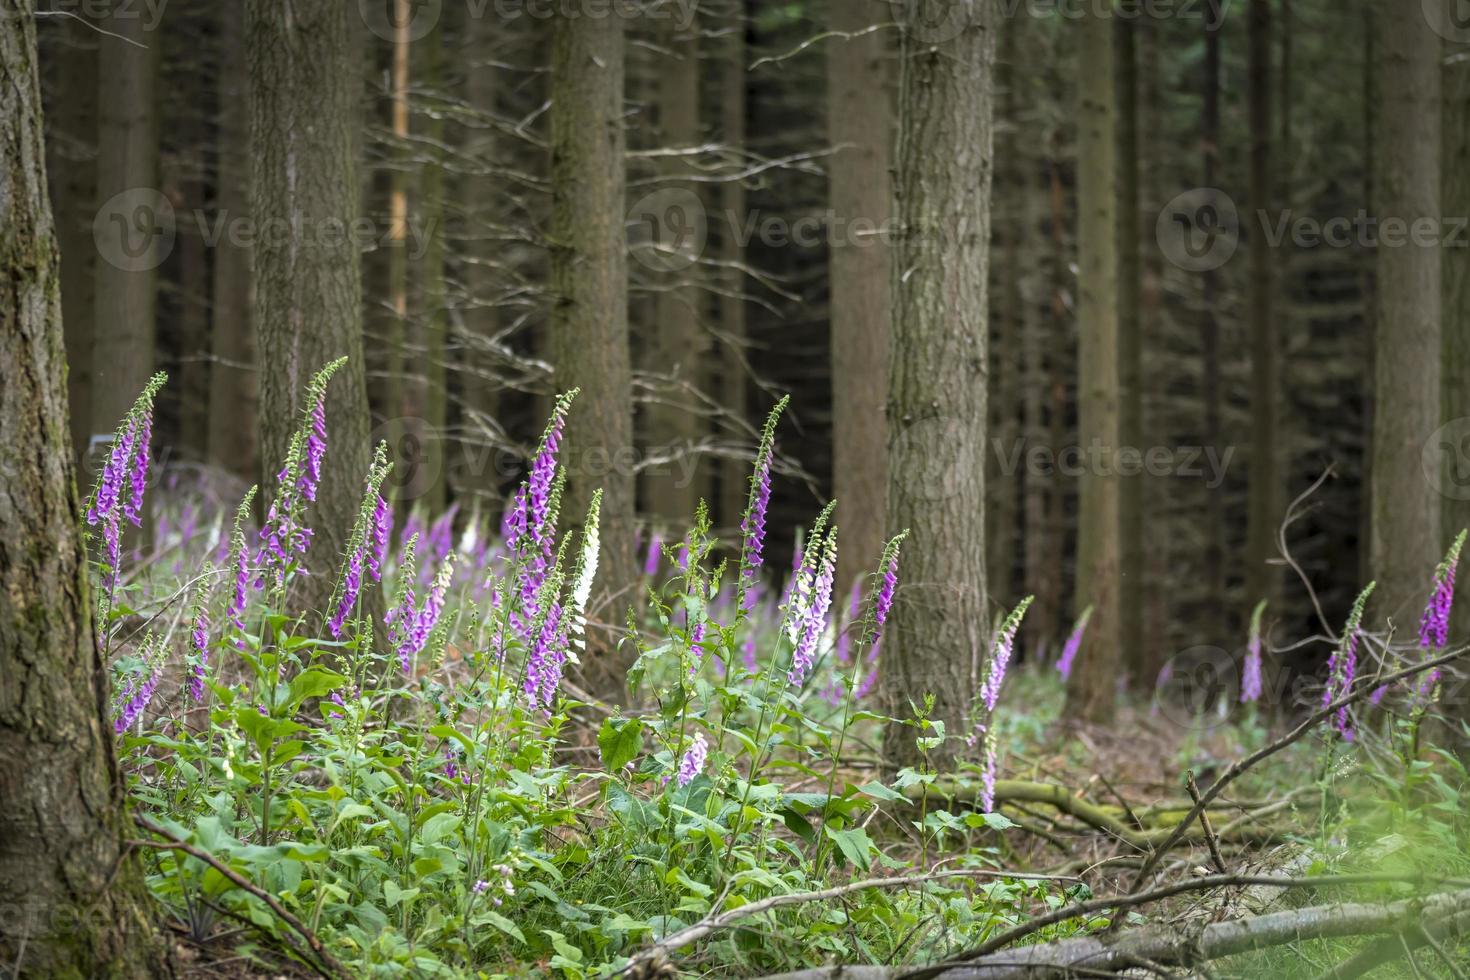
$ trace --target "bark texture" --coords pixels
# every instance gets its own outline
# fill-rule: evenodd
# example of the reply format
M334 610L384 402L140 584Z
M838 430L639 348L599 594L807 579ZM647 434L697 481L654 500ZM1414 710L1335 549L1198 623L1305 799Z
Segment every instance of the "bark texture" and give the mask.
M599 484L604 490L601 513L602 551L592 621L617 623L631 598L631 584L637 581L633 543L634 479L631 467L632 417L625 232L625 135L622 114L624 74L624 23L620 16L553 18L551 152L553 194L551 279L553 298L551 328L557 389L582 389L568 419L562 453L570 474L562 513L578 521ZM604 655L591 668L607 694L622 689L623 667L603 641Z
M1446 248L1443 254L1443 335L1442 422L1450 427L1449 436L1439 447L1444 492L1443 531L1447 538L1470 526L1470 248ZM1443 213L1451 216L1470 215L1470 45L1447 45L1444 62L1443 169ZM1452 614L1452 636L1462 636L1470 630L1470 577L1458 577Z
M1114 22L1117 116L1117 200L1118 308L1119 446L1141 451L1150 445L1143 430L1143 344L1141 309L1142 275L1138 135L1137 20L1119 17ZM1143 487L1145 472L1120 474L1119 522L1120 536L1119 631L1122 665L1134 689L1152 691L1154 679L1144 658L1143 599L1144 592Z
M94 329L91 380L91 423L93 435L112 434L153 372L157 271L168 237L164 198L157 188L157 114L155 90L159 44L145 29L146 20L135 11L128 17L120 4L118 16L105 17L99 26L128 40L105 37L99 45L98 90L97 229Z
M67 415L59 258L47 194L33 4L30 0L0 0L0 85L4 88L7 124L0 132L0 362L6 366L0 386L0 677L0 895L0 961L21 976L74 978L151 976L162 968L140 867L124 850L125 795L114 757L108 713L107 672L94 642L80 533L80 508Z
M844 542L838 558L837 593L844 596L854 580L875 563L883 544L887 476L885 463L887 435L883 409L892 318L889 228L892 217L892 113L886 86L889 58L884 31L869 31L860 37L832 39L827 51L828 140L836 150L828 164L830 200L835 222L829 263L833 422L833 485ZM830 29L852 34L892 19L889 6L879 0L849 0L828 5Z
M1116 470L1119 441L1119 347L1116 284L1117 274L1115 169L1116 163L1113 21L1105 12L1093 11L1079 21L1079 158L1087 163L1079 168L1078 191L1079 232L1078 321L1079 344L1078 409L1079 440L1085 461L1079 487L1076 612L1092 606L1093 612L1068 682L1067 716L1101 724L1112 719L1119 666L1120 485Z
M903 30L897 184L899 230L893 284L893 324L887 409L889 450L888 531L910 530L903 549L898 594L885 635L880 681L890 715L911 718L911 705L934 695L932 717L943 722L950 740L929 754L929 763L944 767L960 741L985 657L990 630L986 600L985 523L985 450L987 426L989 198L992 174L994 33L999 18L995 0L963 2L963 28L952 38L932 43L910 26ZM884 741L885 762L897 768L920 760L912 728L893 726ZM910 7L911 25L941 24L954 10L945 0L919 0Z
M721 407L732 415L737 424L747 418L747 318L745 304L745 275L740 267L745 253L735 229L742 226L745 215L745 187L741 181L731 179L721 186L720 199L723 220L719 222L723 268L718 308L722 347ZM725 42L721 71L721 138L734 154L746 145L747 81L745 65L747 56L745 0L736 0L735 21ZM718 522L728 528L737 528L747 502L750 461L728 455L720 460Z
M255 249L257 339L260 359L260 421L263 470L272 475L285 456L291 434L301 422L306 384L323 365L343 355L350 358L327 387L328 444L318 498L308 517L315 533L307 560L309 575L297 585L302 606L321 611L329 599L357 508L371 453L368 443L369 418L363 366L360 252L351 232L359 207L353 136L358 119L357 73L347 9L335 0L299 0L287 6L270 0L252 0L246 5L252 153L252 213L259 224L282 232L260 237ZM262 485L274 491L270 477Z
M1395 247L1377 248L1374 411L1372 435L1370 560L1379 591L1373 600L1378 616L1392 616L1405 627L1419 614L1434 570L1446 543L1441 540L1441 454L1422 450L1438 429L1441 403L1441 250L1436 239L1416 241L1412 231L1417 222L1437 230L1440 215L1441 38L1413 6L1390 2L1380 7L1377 25L1379 81L1374 207L1386 234L1388 221L1402 222L1410 233Z
M210 375L208 453L211 463L229 470L247 485L259 481L258 382L255 329L252 316L253 294L251 249L226 234L215 246L213 260L212 346L213 358ZM233 3L220 6L221 53L219 84L222 110L218 119L220 150L216 165L217 211L227 221L249 217L251 150L248 113L240 110L247 102L244 6Z
M1265 235L1252 228L1250 239L1250 340L1252 364L1251 403L1251 442L1248 499L1246 603L1253 606L1257 601L1274 599L1280 577L1268 561L1276 555L1276 529L1281 516L1277 450L1278 410L1280 394L1279 333L1273 310L1275 257ZM1249 176L1250 214L1266 214L1272 199L1271 145L1272 107L1270 32L1270 0L1251 0L1248 13L1249 49L1248 100L1251 138Z

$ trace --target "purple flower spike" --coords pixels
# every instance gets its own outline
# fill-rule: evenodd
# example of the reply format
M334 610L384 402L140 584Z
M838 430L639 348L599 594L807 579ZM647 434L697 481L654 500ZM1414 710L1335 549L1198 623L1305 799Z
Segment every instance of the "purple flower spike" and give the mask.
M392 511L385 499L380 494L376 501L372 523L371 543L366 558L368 572L375 583L381 581L382 565L385 560L392 527Z
M1089 620L1092 613L1092 606L1087 606L1079 617L1064 646L1062 654L1055 667L1065 681L1069 679Z
M1262 674L1262 665L1263 643L1261 633L1261 618L1267 603L1263 599L1254 609L1251 620L1248 650L1242 668L1241 689L1239 699L1241 703L1249 703L1257 701L1261 696L1263 687Z
M209 620L206 612L202 608L197 611L191 632L191 644L197 659L192 669L189 684L189 694L196 703L203 703L205 692L205 680L208 662L208 636Z
M152 424L153 420L151 407L143 414L141 425L133 452L133 459L130 475L131 492L126 507L126 515L133 526L142 527L142 504L145 491L150 460Z
M654 577L658 571L661 555L662 537L655 532L650 538L643 565L643 575L650 578Z
M317 491L321 477L321 467L326 449L326 421L324 399L318 399L313 407L310 430L306 440L306 453L303 470L299 479L298 488L307 501L315 502Z
M677 774L677 784L681 787L687 786L703 770L707 760L707 742L703 733L697 733L681 760Z
M794 685L800 685L811 668L819 641L826 627L831 600L836 557L835 527L826 539L820 567L813 581L810 604L806 609L806 617L792 655L792 666L787 679Z

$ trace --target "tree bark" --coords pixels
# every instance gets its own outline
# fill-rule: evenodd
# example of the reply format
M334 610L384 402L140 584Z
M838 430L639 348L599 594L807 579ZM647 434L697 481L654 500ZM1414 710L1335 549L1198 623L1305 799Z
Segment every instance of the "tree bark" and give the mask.
M888 712L896 718L912 718L911 705L933 695L932 718L943 723L950 739L927 755L930 765L946 767L964 730L973 692L977 690L989 640L984 531L988 364L987 349L994 36L999 14L994 0L964 3L965 20L955 36L930 42L912 28L903 30L897 177L899 231L892 289L894 307L888 395L888 531L908 530L897 597L885 636L880 682ZM911 728L891 725L883 744L885 762L894 768L922 761ZM912 25L944 24L953 11L944 0L920 0L911 6Z
M114 756L109 720L107 670L94 641L85 560L78 532L82 514L68 424L59 258L46 184L33 0L0 0L0 78L5 79L7 124L0 134L0 362L7 366L0 388L0 572L0 754L0 891L7 905L0 919L0 961L21 976L133 978L163 971L161 948L148 918L148 902L140 864L125 851L125 790Z
M892 318L889 228L892 218L892 114L886 85L889 56L884 32L871 30L859 37L832 39L827 50L827 139L836 151L827 164L834 233L829 260L830 294L833 484L844 541L838 557L837 595L845 595L852 582L872 566L883 546L887 475L885 463L887 435L883 409ZM856 33L891 19L890 8L880 0L848 0L827 5L831 31Z
M1117 114L1117 196L1118 314L1119 446L1141 452L1148 446L1143 427L1143 343L1141 309L1142 277L1140 246L1142 230L1140 206L1138 134L1137 20L1118 16L1114 24ZM1154 679L1144 656L1143 599L1144 594L1143 485L1148 477L1143 471L1120 475L1119 518L1120 539L1119 636L1123 666L1133 689L1152 692Z
M1441 249L1437 243L1414 242L1412 235L1394 247L1382 242L1377 250L1375 376L1371 474L1372 518L1370 556L1379 591L1374 600L1377 616L1391 616L1404 625L1412 622L1425 602L1428 585L1446 543L1441 538L1440 455L1422 450L1439 425L1441 402ZM1379 41L1379 89L1374 206L1381 222L1400 221L1410 230L1420 221L1437 228L1440 220L1441 39L1414 7L1394 2L1380 6L1376 35Z
M556 384L559 390L582 389L568 419L562 453L570 474L562 513L577 521L599 483L604 491L601 510L603 555L599 568L599 601L590 620L618 623L637 579L634 552L634 479L631 467L632 417L625 232L625 135L622 116L624 73L624 23L622 17L564 17L553 17L551 156L553 206L551 278L553 301L551 328ZM621 690L626 663L602 636L604 653L589 667L604 694Z
M260 479L258 419L259 396L255 332L252 315L253 295L251 249L228 232L216 243L213 259L212 343L213 360L210 378L208 452L210 461L236 475L247 487ZM219 151L216 158L216 219L226 221L225 227L249 217L251 149L248 112L241 110L248 98L245 25L243 5L235 3L221 5L219 84L220 108L218 123Z
M1441 447L1442 482L1444 494L1443 531L1447 538L1470 526L1470 460L1465 454L1470 445L1464 438L1470 434L1470 247L1443 249L1443 337L1442 420L1449 428L1450 445ZM1443 85L1443 213L1453 216L1470 215L1470 44L1446 44ZM1470 576L1458 576L1452 613L1452 636L1463 636L1470 628Z
M1116 193L1115 180L1116 142L1112 18L1105 12L1094 10L1080 21L1080 90L1078 206L1079 218L1078 399L1079 441L1085 460L1079 483L1076 613L1091 605L1093 612L1067 686L1067 717L1103 724L1112 719L1119 666L1120 487L1116 472L1119 441L1119 347L1117 303Z
M360 251L352 232L359 206L354 137L358 118L357 60L345 7L336 0L296 0L288 7L271 0L249 0L246 7L252 154L252 214L260 226L278 232L260 237L255 247L257 337L263 370L260 376L261 449L266 473L272 475L285 457L291 435L301 422L306 385L321 367L344 354L350 359L328 386L326 405L328 444L318 498L309 516L315 533L307 560L307 577L297 586L304 607L321 611L328 602L357 510L371 454L368 442L369 418L363 364ZM274 492L273 478L262 485Z
M1203 414L1203 444L1218 453L1224 450L1221 417L1220 368L1220 330L1216 308L1219 289L1216 269L1205 269L1201 274L1201 323L1200 346L1201 394ZM1206 0L1201 117L1202 186L1213 195L1218 172L1220 129L1220 99L1222 0ZM1203 573L1208 621L1202 624L1206 638L1222 636L1225 627L1224 568L1224 488L1202 489L1205 530Z
M1275 599L1280 577L1268 562L1276 553L1275 538L1280 515L1277 446L1279 386L1279 334L1273 311L1275 254L1258 225L1250 228L1250 327L1252 368L1251 443L1248 502L1246 603ZM1270 0L1250 0L1248 15L1248 40L1249 58L1248 97L1250 126L1249 209L1252 215L1265 215L1272 199L1271 144L1272 117Z
M104 17L98 26L121 37L102 37L99 43L98 91L97 224L99 259L96 263L94 323L107 325L94 334L91 380L91 422L93 436L112 433L152 374L154 363L157 266L164 260L168 233L165 200L157 188L157 109L155 99L158 40L147 32L143 15L128 16L120 4L117 16Z
M721 404L737 424L747 418L747 378L746 347L748 335L745 301L746 277L739 267L745 258L738 231L745 219L745 186L740 180L727 180L721 188L721 259L724 265L718 311L722 341L722 378L720 386ZM721 120L722 138L732 158L741 160L746 141L746 33L747 29L746 0L735 0L735 18L726 41L721 74L722 98ZM722 459L719 468L720 504L717 518L726 528L737 529L747 503L750 461L729 456Z
M647 509L656 517L681 530L691 522L698 499L708 496L704 469L687 455L695 451L707 428L707 416L695 398L706 372L707 331L701 317L701 292L694 284L699 266L679 260L653 278L658 290L655 306L655 338L648 367L665 381L648 410L649 451L654 457L671 456L673 461L648 468L644 479ZM658 108L662 149L689 149L699 142L700 73L698 25L682 32L671 17L666 19L662 43L673 53L659 71ZM667 180L658 187L698 193L697 185L682 184L676 179L691 172L689 161L674 157L661 163L660 172ZM662 228L661 244L668 245L680 227Z
M419 275L424 347L422 361L424 375L420 383L423 396L424 470L416 488L428 514L438 514L447 506L446 458L450 443L448 429L448 299L446 286L445 197L445 170L440 149L444 141L443 113L438 111L425 112L422 139L429 159L422 164L420 180L420 209L422 233L428 238L419 244L423 251ZM444 98L443 17L419 43L421 76L424 91L429 98Z
M58 246L62 255L61 296L65 340L71 440L79 460L85 460L91 435L90 382L94 325L94 285L97 248L92 239L92 222L95 214L98 73L98 37L88 26L65 17L51 27L51 45L56 50L42 67L50 79L49 89L55 93L53 106L46 107L51 129L47 141L47 163Z

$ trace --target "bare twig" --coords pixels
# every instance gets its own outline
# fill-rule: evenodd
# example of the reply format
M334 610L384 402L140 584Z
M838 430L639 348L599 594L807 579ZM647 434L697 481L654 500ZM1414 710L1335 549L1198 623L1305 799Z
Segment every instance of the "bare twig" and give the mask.
M1218 841L1209 819L1208 810L1200 806L1201 796L1192 770L1186 773L1186 787L1192 799L1199 810L1199 821L1212 858L1216 871L1221 874L1229 873L1221 854Z
M138 814L134 814L134 820L141 828L166 839L162 841L131 839L126 842L132 846L182 851L208 864L238 887L266 903L272 912L302 937L321 962L317 968L324 976L349 979L353 976L327 950L316 934L285 908L271 895L207 852L177 838L167 830Z

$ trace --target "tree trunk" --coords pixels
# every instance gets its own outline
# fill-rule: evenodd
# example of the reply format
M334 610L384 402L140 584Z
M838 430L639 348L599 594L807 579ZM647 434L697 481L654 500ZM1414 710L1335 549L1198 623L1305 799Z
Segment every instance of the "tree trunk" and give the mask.
M429 514L439 514L447 505L446 456L450 443L448 436L447 337L449 316L446 284L446 244L443 230L445 214L445 173L440 148L444 141L443 112L424 112L422 139L430 159L423 163L421 173L420 216L426 241L416 243L423 251L420 267L420 289L424 347L421 362L425 374L421 381L423 412L423 471L415 489ZM430 99L444 99L443 17L419 43L423 89Z
M1023 107L1018 95L1020 33L1025 18L1007 19L997 41L996 88L1001 95L1000 118L996 128L1005 138L994 154L1000 163L992 210L991 287L998 290L991 306L988 345L992 379L988 395L989 433L985 448L987 504L986 515L987 591L996 604L989 612L991 620L1003 605L1016 602L1014 579L1018 533L1018 474L1008 465L1018 438L1019 348L1021 293L1017 226L1020 218L1019 173L1016 147L1023 137L1019 117Z
M46 185L33 0L0 0L0 77L5 77L7 125L0 139L0 362L7 366L0 400L0 542L0 676L0 853L0 891L8 906L0 921L0 961L21 976L119 978L158 975L166 969L151 925L141 866L122 844L128 828L123 782L114 757L108 717L107 671L93 638L85 561L78 533L82 513L68 428L59 259Z
M1224 450L1221 422L1220 369L1220 331L1215 308L1218 298L1218 274L1213 268L1201 271L1201 396L1203 404L1203 445L1218 453ZM1214 192L1218 167L1220 130L1221 0L1206 0L1201 119L1202 185L1208 192ZM1203 571L1207 621L1201 625L1206 639L1219 639L1223 636L1225 608L1224 587L1224 488L1202 489L1205 532Z
M911 28L903 30L897 178L899 233L893 282L894 308L887 410L889 447L888 531L908 530L898 594L884 640L881 682L888 712L898 718L912 717L911 705L933 695L932 718L943 723L950 740L928 755L930 764L946 767L963 735L972 695L978 688L989 639L984 536L988 304L987 289L991 186L994 31L999 19L995 0L966 3L967 18L953 37L927 41L920 26L946 22L946 0L919 0L909 7ZM917 764L922 759L911 728L891 726L883 743L885 760L892 767Z
M211 462L230 471L248 486L260 480L258 432L258 370L252 308L252 258L250 248L226 233L215 245L213 261L212 342L213 361L210 379L208 454ZM218 123L219 151L216 160L216 219L232 222L248 217L250 200L250 139L248 111L243 111L248 95L244 6L233 2L219 7L221 22L219 80L220 108Z
M252 154L251 211L259 226L283 232L260 237L255 250L257 340L265 368L260 375L261 452L266 473L272 475L285 457L291 435L301 422L306 384L323 365L343 355L350 359L329 384L327 395L328 446L317 501L308 516L315 533L307 559L309 575L298 585L303 606L321 611L328 603L356 513L371 453L363 359L360 251L350 231L358 217L359 199L355 160L359 73L346 8L336 0L296 0L288 7L271 0L249 0L246 7ZM264 484L273 493L273 479Z
M601 512L603 559L599 567L600 593L613 599L588 617L593 621L620 623L637 579L633 545L632 396L628 328L627 260L624 227L625 176L623 119L624 22L621 17L553 17L551 159L553 204L551 281L553 300L551 328L557 388L582 390L568 418L562 453L570 474L562 512L570 522L581 518L597 485L604 489ZM599 644L606 652L590 667L604 694L621 690L626 663L605 639Z
M61 297L65 337L71 440L79 459L85 459L91 437L90 382L94 325L94 283L97 248L92 239L92 224L96 209L97 72L98 52L97 35L85 25L65 17L51 27L55 53L43 67L50 78L55 104L47 110L51 130L47 140L47 163L58 244L62 257Z
M719 303L719 319L723 345L721 392L722 407L732 415L736 424L746 419L747 376L749 371L745 357L748 330L744 294L747 278L738 266L744 261L744 251L737 233L745 218L745 187L740 180L727 180L720 190L722 220L717 223L721 234L721 259L724 265ZM732 159L741 159L746 141L746 0L736 0L734 24L729 29L721 72L722 94L721 125L723 141ZM747 503L748 483L751 467L748 460L728 456L720 461L720 502L718 521L731 530L738 526Z
M655 517L681 529L691 522L697 501L707 494L702 468L691 455L706 430L707 415L695 397L706 371L707 333L701 317L701 292L694 284L699 266L675 259L653 279L658 289L655 314L656 332L648 367L664 381L649 408L649 450L653 457L671 457L671 461L649 467L644 478L647 508ZM673 54L660 66L658 104L662 149L689 149L699 142L699 37L697 24L682 32L668 17L662 42ZM697 186L678 183L677 177L691 173L689 161L677 157L664 161L659 169L666 180L659 188L697 194ZM675 245L684 223L667 210L659 216L662 223L659 245Z
M146 30L144 16L105 17L99 26L120 36L99 44L98 141L96 202L99 210L94 226L100 261L96 261L94 324L106 324L95 332L91 376L91 422L93 435L112 433L152 374L154 363L157 266L163 261L173 233L168 215L172 208L157 189L157 117L155 85L159 44Z
M1137 21L1119 16L1113 24L1116 62L1117 140L1118 381L1120 390L1119 446L1138 453L1149 446L1143 428L1143 396L1141 308L1142 274L1140 248L1142 229L1140 208L1138 134ZM1120 536L1119 625L1122 665L1134 690L1153 691L1153 680L1144 656L1143 601L1144 592L1143 483L1148 476L1141 470L1120 474L1119 520Z
M1078 373L1079 444L1085 455L1079 485L1076 612L1090 606L1093 612L1068 683L1067 716L1100 724L1112 720L1119 667L1119 482L1116 472L1119 437L1119 340L1118 335L1115 159L1116 155L1115 108L1112 20L1105 12L1094 11L1080 21L1078 181L1079 244Z
M1277 460L1277 421L1279 390L1279 335L1273 313L1275 254L1258 225L1250 226L1250 327L1252 367L1251 421L1252 428L1248 499L1246 603L1253 605L1263 599L1274 599L1278 586L1274 567L1266 563L1276 555L1275 538L1280 514ZM1250 0L1248 23L1249 72L1248 93L1250 133L1249 208L1251 215L1266 214L1272 198L1272 177L1270 164L1271 108L1270 0Z
M1442 420L1450 437L1440 448L1441 482L1444 496L1443 531L1447 538L1470 526L1470 459L1465 458L1466 436L1470 434L1470 247L1443 249L1443 337ZM1443 214L1458 216L1470 214L1470 45L1447 43L1444 61L1443 164ZM1470 629L1470 576L1460 575L1457 580L1455 601L1452 610L1452 636L1464 636Z
M1441 540L1440 456L1422 450L1439 425L1441 402L1441 248L1414 241L1412 232L1395 247L1388 244L1387 222L1400 221L1410 230L1420 221L1434 227L1440 216L1441 38L1419 14L1418 6L1404 2L1381 5L1376 34L1379 41L1379 112L1374 205L1385 240L1377 250L1377 310L1371 476L1372 520L1370 551L1373 573L1380 586L1374 602L1379 617L1392 616L1403 625L1413 623L1424 603L1429 581L1446 543Z
M832 39L827 50L828 140L837 149L827 165L834 231L829 260L830 294L833 482L843 540L838 559L837 595L845 595L852 582L874 564L883 545L887 476L885 464L887 433L883 412L892 316L890 250L887 232L892 218L892 115L886 86L888 55L884 32L870 31L861 37ZM854 33L891 19L890 7L879 0L848 0L828 5L831 30Z

